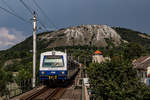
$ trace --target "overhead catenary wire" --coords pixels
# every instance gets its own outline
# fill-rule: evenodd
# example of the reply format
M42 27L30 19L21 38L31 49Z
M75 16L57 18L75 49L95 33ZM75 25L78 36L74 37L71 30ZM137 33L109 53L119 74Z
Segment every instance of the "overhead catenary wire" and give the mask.
M23 0L19 0L23 5L29 12L32 16L33 15L33 11ZM46 27L39 18L37 13L37 19L40 25L47 31L48 31Z
M31 14L33 14L33 10L22 0L19 0L23 5L30 13Z
M55 27L57 30L57 27L54 23L48 15L47 17L47 14L45 12L35 0L33 0L33 1L37 8L39 8L39 9L44 17L48 19L48 21L50 21L53 27Z
M12 9L13 8L9 6L5 0L1 0L3 3L4 4L6 5L8 9L15 13L17 13Z
M12 7L11 6L9 6L9 4L5 0L1 0L3 2L3 4L5 4L7 6L8 9L2 7L0 7L3 8L4 11L6 11L7 13L10 13L16 16L14 16L18 18L19 17L19 19L23 21L31 24L31 22L28 21L24 18L16 13L16 11L12 9ZM10 9L8 10L8 9ZM5 9L5 10L4 10ZM7 11L6 11L7 10Z
M37 19L43 28L45 28L46 31L48 31L47 28L39 18L37 13Z
M18 15L16 14L15 14L7 9L0 6L0 10L1 9L6 12L14 16L23 21L27 23L31 23Z

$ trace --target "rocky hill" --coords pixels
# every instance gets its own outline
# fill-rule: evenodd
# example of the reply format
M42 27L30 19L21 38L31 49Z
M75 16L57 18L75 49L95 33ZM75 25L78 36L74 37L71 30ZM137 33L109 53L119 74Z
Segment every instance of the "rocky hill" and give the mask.
M40 49L46 48L50 48L64 46L84 46L86 45L98 47L105 47L109 45L110 47L110 44L114 46L118 46L121 42L122 40L119 34L112 28L106 25L82 25L80 26L76 26L68 28L61 29L57 31L43 33L38 35L37 42L39 50ZM10 49L22 49L20 50L27 49L32 49L32 37L29 37L29 38L22 42L23 43L18 44L15 46Z
M52 49L54 47L62 47L58 49L64 50L64 48L68 48L77 47L77 50L79 46L81 51L82 48L84 52L85 51L87 50L87 47L97 49L94 47L107 47L107 49L109 49L108 47L113 47L121 45L122 43L135 42L140 44L146 49L149 51L150 51L150 36L147 34L135 31L128 29L123 28L115 27L112 28L106 25L82 25L80 26L76 26L62 29L55 31L41 33L37 35L37 59L39 60L41 52ZM31 52L33 45L32 47L32 43L33 41L32 36L30 36L30 37L18 44L9 49L2 51L0 51L0 67L6 65L8 69L11 69L15 71L19 69L17 68L20 68L20 64L24 66L29 63L32 63L32 52ZM86 51L87 55L88 55L89 51ZM83 57L84 59L84 55L82 55ZM73 52L76 53L76 52L77 51ZM83 53L82 50L81 53ZM13 67L15 66L16 68Z
M106 25L80 25L82 26L77 26L66 28L65 28L55 31L41 33L37 35L37 49L39 50L48 49L56 47L73 46L80 46L99 47L114 47L119 45L122 43L135 42L140 44L145 47L145 48L150 49L150 37L148 34L139 32L129 29L117 27L110 27ZM15 51L13 50L22 51L27 51L32 50L32 44L33 40L31 35L29 38L7 50L8 51Z
M42 35L37 38L41 41L45 40L44 41L48 42L53 39L56 41L51 42L48 46L49 48L57 46L67 46L82 45L80 46L87 45L91 45L99 47L106 47L108 45L108 41L110 41L115 45L119 45L121 42L121 38L117 33L115 30L110 27L106 25L83 25L81 26L73 27L61 30L54 32Z

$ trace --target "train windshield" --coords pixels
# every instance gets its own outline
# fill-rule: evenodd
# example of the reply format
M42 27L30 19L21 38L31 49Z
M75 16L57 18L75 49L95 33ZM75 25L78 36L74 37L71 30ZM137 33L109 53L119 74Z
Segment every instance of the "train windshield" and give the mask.
M43 67L52 67L50 68L59 67L63 67L64 65L63 60L63 56L45 56L44 59L43 63Z

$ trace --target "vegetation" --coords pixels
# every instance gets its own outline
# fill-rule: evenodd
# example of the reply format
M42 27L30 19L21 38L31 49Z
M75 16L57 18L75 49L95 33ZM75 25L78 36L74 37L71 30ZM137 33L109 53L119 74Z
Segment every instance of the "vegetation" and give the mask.
M129 29L117 27L114 27L114 28L117 32L118 33L119 33L122 38L123 39L129 42L133 42L137 43L141 45L145 48L150 52L150 36L148 34L139 32ZM143 35L144 35L144 37L140 36Z
M127 29L123 28L114 28L121 36L124 40L128 41L130 43L122 43L120 46L116 47L110 41L106 39L106 40L109 45L109 46L105 48L99 47L95 47L91 45L89 46L70 46L56 47L55 50L58 50L63 51L67 50L68 55L74 56L74 59L78 60L82 63L87 65L87 67L92 60L92 54L98 49L102 52L104 56L112 57L113 61L101 64L90 64L88 71L91 81L91 85L93 85L93 87L92 87L95 92L95 96L97 96L100 98L109 98L113 97L118 99L120 99L115 96L119 95L122 99L125 95L129 98L132 96L137 99L142 97L148 95L149 91L149 89L144 85L139 82L134 69L132 69L131 60L150 53L150 39L141 37L139 34L142 34L148 37L150 37L146 34ZM6 89L6 83L8 83L12 78L12 73L10 72L18 72L18 76L16 78L18 84L20 84L22 81L27 79L32 78L32 36L31 36L24 41L7 50L1 51L0 52L0 90L1 92ZM52 50L52 48L47 48L47 47L53 40L48 42L37 40L37 73L39 68L39 65L40 53L46 51ZM43 34L49 34L53 32L44 32L46 33L38 34L39 37ZM144 92L143 96L140 92ZM133 82L137 80L137 83ZM96 90L96 84L98 88ZM128 90L129 91L125 91L124 89ZM96 79L96 76L100 76L98 77ZM107 84L102 84L102 83L106 83ZM137 87L138 91L136 91L136 90ZM108 92L108 95L105 94ZM136 92L134 93L133 93L135 90ZM138 94L137 96L134 94Z
M4 93L6 90L6 85L8 82L12 82L13 80L12 73L11 72L7 72L3 69L0 69L0 96L3 95L4 95Z
M139 77L138 77L135 69L133 69L132 60L141 56L145 54L145 52L147 51L143 50L142 46L136 43L128 43L130 44L125 44L124 46L116 48L117 49L111 49L109 53L112 57L111 61L104 62L100 64L96 63L91 63L87 69L87 70L90 80L91 87L94 92L92 97L98 100L109 100L107 99L116 100L120 100L124 99L127 100L131 99L132 100L150 99L149 94L150 96L150 87L146 86L145 84L141 83Z
M127 99L135 100L140 99L140 100L144 98L145 99L150 99L149 94L150 96L150 89L140 82L140 79L138 79L136 72L133 68L132 64L129 62L121 58L117 59L115 57L112 61L100 64L96 63L97 64L90 64L89 68L88 69L88 74L90 78L90 83L92 88L94 92L94 98L96 98L98 100L109 100L107 99L116 100L120 100L124 99L129 100Z
M144 48L143 46L142 48L142 45L135 43L132 42L132 43L127 44L125 47L123 53L124 51L124 55L125 59L129 59L133 60L133 59L143 56L141 55L146 55L147 53L147 52Z

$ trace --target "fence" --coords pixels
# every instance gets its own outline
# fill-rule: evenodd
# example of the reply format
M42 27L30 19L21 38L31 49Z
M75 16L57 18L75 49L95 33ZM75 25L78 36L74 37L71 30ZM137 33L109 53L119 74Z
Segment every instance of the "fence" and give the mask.
M2 99L9 100L9 98L11 98L17 96L30 90L33 89L32 86L32 79L27 79L29 80L25 80L18 82L14 81L13 83L8 83L5 90L1 93L1 97L0 100ZM39 79L37 79L36 83L37 87L40 83Z

